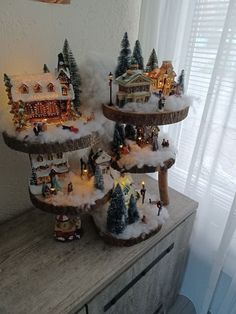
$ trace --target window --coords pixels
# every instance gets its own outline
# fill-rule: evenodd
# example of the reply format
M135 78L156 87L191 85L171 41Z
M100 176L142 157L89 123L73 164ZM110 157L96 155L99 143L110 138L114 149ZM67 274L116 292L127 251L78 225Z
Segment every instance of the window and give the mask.
M42 92L42 86L40 84L36 83L33 87L33 89L35 93L39 93Z
M19 89L22 94L28 94L29 93L29 89L27 85L26 84L22 84Z
M55 88L53 84L51 83L50 82L47 86L48 93L49 92L54 92L55 90Z
M62 94L63 96L67 96L68 95L68 91L67 87L63 86L62 89Z

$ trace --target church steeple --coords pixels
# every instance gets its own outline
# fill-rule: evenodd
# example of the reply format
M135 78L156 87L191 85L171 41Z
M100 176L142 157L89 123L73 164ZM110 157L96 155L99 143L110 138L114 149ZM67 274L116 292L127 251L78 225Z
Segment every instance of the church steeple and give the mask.
M67 71L67 68L65 63L64 58L62 53L59 53L58 56L58 64L57 69L58 73L61 69L65 69L63 70Z

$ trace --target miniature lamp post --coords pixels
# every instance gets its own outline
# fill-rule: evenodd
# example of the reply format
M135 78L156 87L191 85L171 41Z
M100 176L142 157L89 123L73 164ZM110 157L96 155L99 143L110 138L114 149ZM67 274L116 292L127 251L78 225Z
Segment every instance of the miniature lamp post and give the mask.
M111 72L110 72L108 76L109 81L110 93L110 100L109 105L112 106L113 105L112 100L112 86L113 76Z
M142 187L140 191L142 198L142 204L144 204L145 194L146 192L145 183L146 182L142 181Z

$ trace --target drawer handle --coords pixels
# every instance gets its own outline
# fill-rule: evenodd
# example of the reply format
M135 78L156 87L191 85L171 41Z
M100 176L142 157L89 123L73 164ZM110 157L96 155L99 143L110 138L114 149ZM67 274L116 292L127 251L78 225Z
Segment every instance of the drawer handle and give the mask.
M174 248L174 243L173 243L166 249L155 259L139 274L130 282L119 292L104 306L104 312L108 311L125 293L131 288L144 276L161 260Z

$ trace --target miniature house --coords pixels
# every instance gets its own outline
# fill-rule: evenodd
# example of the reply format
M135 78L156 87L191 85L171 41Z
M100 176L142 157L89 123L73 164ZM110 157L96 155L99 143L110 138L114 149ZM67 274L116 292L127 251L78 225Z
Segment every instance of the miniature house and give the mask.
M63 55L59 53L58 58L58 66L55 73L47 73L27 75L17 75L11 76L5 75L4 77L9 99L9 104L11 107L11 112L14 116L13 119L16 125L19 129L28 124L34 122L58 122L68 120L72 105L72 101L74 98L73 88L70 81L70 74L64 62ZM24 120L24 124L22 124L22 120Z
M152 79L152 87L153 91L162 92L164 96L168 96L171 92L175 91L175 87L176 85L175 80L176 74L173 69L173 67L171 61L163 61L163 62L160 68L155 68L151 71L146 73L147 77L148 77Z
M120 76L115 80L118 84L119 88L116 96L117 98L117 104L119 107L123 107L126 103L131 102L141 102L143 103L148 101L151 95L150 90L150 85L152 84L152 80L148 77L140 70L130 68L126 72L126 73Z
M110 172L110 168L111 156L106 153L106 152L102 150L97 158L96 157L95 164L98 165L100 167L102 174L106 174Z
M68 159L67 158L65 154L61 152L58 152L58 153L51 154L53 153L43 154L31 154L30 157L31 164L32 168L31 185L40 185L44 183L49 183L50 181L50 173L52 169L55 170L55 171L58 176L63 175L69 171Z

